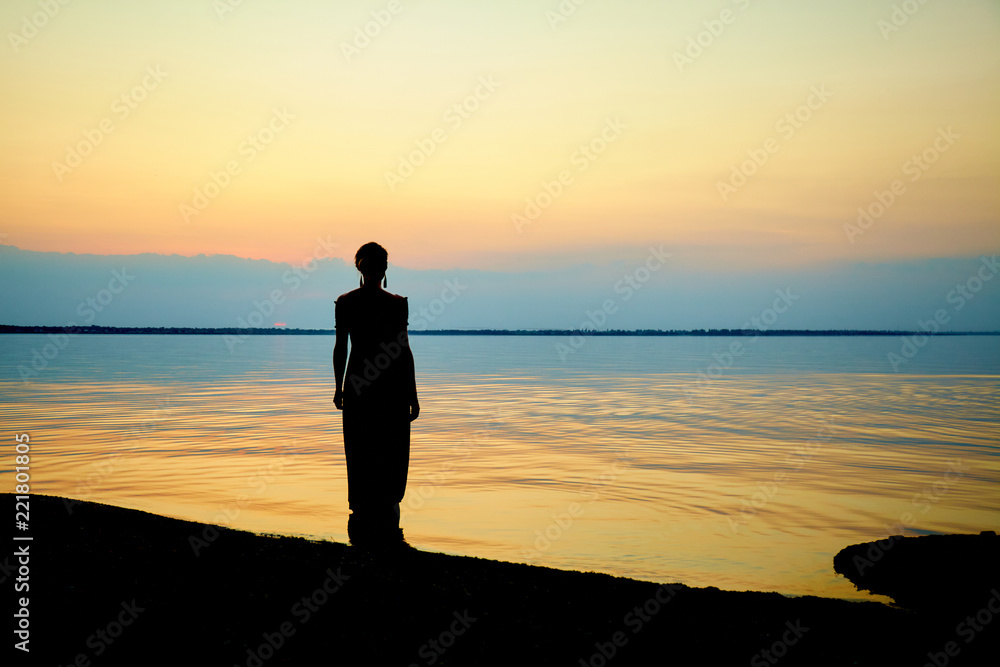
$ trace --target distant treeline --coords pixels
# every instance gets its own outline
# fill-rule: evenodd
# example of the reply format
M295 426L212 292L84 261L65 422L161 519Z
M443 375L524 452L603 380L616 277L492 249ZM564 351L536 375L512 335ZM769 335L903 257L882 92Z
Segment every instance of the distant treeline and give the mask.
M409 335L477 336L657 336L871 336L922 335L928 333L921 331L884 330L801 330L785 329L763 330L753 329L631 330L616 329L599 331L593 330L566 330L552 329L530 330L482 329L473 330L442 329L438 330L410 330ZM177 335L335 335L335 329L301 329L280 327L264 328L245 328L143 327L73 326L36 326L0 325L0 334L132 334ZM941 332L932 335L1000 335L999 331L987 332L960 332Z

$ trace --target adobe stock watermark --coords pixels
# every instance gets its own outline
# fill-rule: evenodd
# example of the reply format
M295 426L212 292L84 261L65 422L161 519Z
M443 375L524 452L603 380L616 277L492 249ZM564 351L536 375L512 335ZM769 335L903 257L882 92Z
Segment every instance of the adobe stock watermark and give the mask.
M113 115L101 119L94 128L87 128L82 132L83 138L72 145L65 145L66 152L63 162L53 161L51 165L58 183L62 183L66 175L70 174L84 162L105 139L117 129L115 118L120 122L126 119L148 98L150 93L158 87L169 74L163 72L158 65L146 67L146 74L139 83L115 99L110 108Z
M780 638L776 640L767 648L760 651L753 656L750 661L751 667L766 667L777 664L780 660L788 654L790 647L795 646L811 628L803 626L801 620L797 619L794 624L790 621L786 621Z
M627 467L618 464L631 461L627 451L620 454L604 473L588 482L580 492L588 497L583 503L575 501L569 504L565 512L550 514L552 521L543 529L534 530L535 538L532 544L533 550L523 550L521 556L529 565L544 554L571 529L577 519L583 516L588 506L599 499L604 488L613 483L623 474L627 471Z
M860 577L864 575L865 570L871 567L902 538L906 530L917 526L918 518L913 512L908 510L901 514L897 523L893 525L887 523L884 525L886 538L871 543L863 556L855 554L851 560ZM924 515L951 490L952 486L958 483L965 475L968 470L962 460L958 459L949 462L947 470L941 475L940 479L930 486L925 486L911 498L911 506L922 515Z
M937 309L932 317L927 320L918 320L918 326L923 334L904 335L898 352L889 352L886 357L893 372L899 372L900 367L916 357L920 350L926 346L931 338L940 331L941 326L950 322L954 313L958 313L982 291L986 284L994 279L1000 269L996 256L989 258L984 256L980 257L980 266L976 272L950 290L945 297L946 302L953 305L952 314L945 308Z
M491 431L502 426L508 422L508 415L500 408L494 408L491 412L493 419L489 420L484 430L477 431L470 436L463 438L461 445L454 445L449 459L436 471L418 479L428 482L411 484L405 495L404 501L400 503L400 516L401 520L423 508L427 500L433 498L438 487L444 484L457 470L457 463L469 459L473 453L482 449L493 441Z
M578 667L606 667L611 660L629 643L630 639L643 630L663 608L685 587L679 584L664 584L659 586L651 597L625 614L622 623L630 631L631 635L622 630L615 631L606 642L594 642L595 652L586 658L579 658Z
M375 354L374 358L366 357L363 369L352 372L345 380L345 384L349 381L355 393L360 395L364 389L371 386L392 363L402 355L403 351L408 345L407 331L400 331L395 340L379 342L380 353Z
M1000 590L993 588L989 592L990 596L982 607L974 614L970 614L957 624L954 633L968 645L993 622L994 618L1000 614ZM944 645L941 651L932 651L927 653L928 660L923 667L946 667L956 657L960 654L963 647L957 641L949 640Z
M220 171L209 170L209 180L201 186L194 188L191 203L185 202L179 203L179 212L185 223L190 223L192 218L200 215L232 182L235 177L242 173L243 167L251 162L273 142L289 125L297 117L284 109L272 109L272 115L265 125L242 141L236 150L243 160L230 159Z
M234 500L220 507L218 512L212 519L215 523L202 525L200 535L192 534L188 535L188 542L195 557L200 556L201 552L206 549L219 538L221 534L219 527L231 527L234 521L239 518L243 510L261 498L269 485L273 483L291 459L284 454L287 446L287 442L275 451L278 456L278 460L266 465L259 465L247 479L246 492L239 493Z
M686 48L682 51L673 52L673 58L679 72L683 73L685 67L690 66L705 53L726 30L731 25L736 21L738 15L732 8L724 8L716 18L706 20L702 22L705 29L688 38ZM751 0L732 0L740 12L746 11L751 5Z
M545 17L551 29L554 31L576 13L577 9L581 6L587 3L588 0L562 0L555 9L546 10Z
M467 608L461 614L456 611L452 613L453 618L448 627L437 636L424 643L418 650L418 655L421 659L421 663L411 663L409 667L419 667L420 664L433 665L455 644L458 639L464 635L478 618L471 615Z
M69 664L74 665L91 665L91 655L96 658L102 656L126 631L139 617L140 613L147 609L138 605L135 598L130 602L121 601L119 605L121 609L114 618L105 625L96 629L85 641L85 645L90 651L79 652Z
M103 456L101 460L90 465L93 470L89 475L77 479L72 498L63 498L63 504L68 514L72 515L74 507L93 499L95 490L101 488L104 483L123 468L128 458L118 451L112 451ZM135 440L149 435L158 427L161 422L167 419L172 411L167 400L163 398L158 398L156 408L148 412L146 419L122 434L119 440L120 449L129 450L133 449Z
M22 16L20 30L17 32L9 31L7 36L12 49L16 53L32 39L38 35L41 30L45 28L54 17L60 13L63 7L69 4L71 0L39 0L37 4L40 9L29 16Z
M896 203L901 196L907 193L906 183L900 178L891 182L886 190L873 192L874 200L866 206L858 207L856 224L844 223L843 228L848 241L853 245L856 238L863 235ZM931 145L924 149L921 153L912 155L901 167L902 174L912 183L919 181L944 154L950 150L961 136L954 132L949 125L947 128L938 128L937 135Z
M423 137L414 140L415 148L407 153L398 156L397 170L393 171L386 171L384 177L389 188L392 193L433 155L437 152L439 146L449 140L449 130L439 126ZM479 110L482 104L491 98L501 84L491 75L479 77L477 87L468 95L448 108L443 115L443 121L452 133L456 131Z
M448 307L455 302L469 286L461 284L456 277L455 279L445 279L439 296L433 299L426 305L418 309L418 316L413 323L412 328L416 331L422 331L428 329L429 325L434 322L446 311Z
M336 571L329 567L325 572L326 577L323 582L308 594L303 596L290 607L289 614L298 623L288 620L281 623L271 632L266 631L261 634L261 640L259 644L246 649L246 658L241 664L247 667L261 667L269 660L304 626L325 607L333 596L342 589L351 576L342 572L342 568L338 566ZM233 667L240 667L237 662Z
M726 203L732 195L737 193L771 158L781 150L782 144L777 138L772 136L763 141L761 147L746 150L748 158L737 165L733 165L729 179L717 181L716 188L723 202ZM827 90L824 84L810 87L810 93L805 102L792 111L786 113L774 123L774 130L787 142L812 119L815 113L825 106L833 94Z
M737 519L727 515L728 526L733 534L739 534L739 529L748 524L778 493L781 487L789 481L793 473L802 470L829 441L835 428L834 419L821 419L814 436L803 445L798 447L784 458L785 467L774 472L771 481L758 483L758 489L741 500Z
M99 486L113 475L116 471L120 469L121 463L125 458L121 453L114 452L105 455L101 461L91 464L94 471L85 478L78 479L76 485L73 498L63 498L63 504L68 514L72 514L75 506L80 505L91 500L94 492Z
M244 0L213 0L213 8L215 11L217 16L220 20L224 20L227 16L235 11L244 4Z
M526 198L523 211L511 214L511 220L517 232L522 233L524 228L537 220L575 181L575 176L570 168L559 171L554 180L541 182L541 189L535 196ZM618 117L606 121L604 126L588 143L580 145L570 158L571 165L576 167L577 173L583 173L608 150L609 146L617 141L629 126Z
M355 370L344 379L345 384L349 382L355 392L359 394L366 388L372 385L381 375L403 352L409 345L408 328L399 332L395 340L380 343L381 352L377 353L373 358L366 358L363 367ZM421 318L417 320L418 330L426 329L428 318L432 321L446 310L447 306L455 302L460 295L467 287L455 281L444 280L445 287L441 292L441 296L432 300L429 306L420 308Z
M355 27L353 39L349 42L343 40L340 44L340 49L347 62L351 63L353 58L359 55L372 44L373 40L380 36L383 32L403 10L403 6L400 0L389 0L384 9L370 12L372 20Z
M83 326L74 320L67 323L61 333L48 334L49 342L40 349L32 348L32 357L28 365L18 365L18 372L22 382L26 384L49 366L68 345L73 336L77 335L79 327L90 325L102 311L111 305L117 295L123 292L136 276L128 273L124 266L121 271L113 270L106 287L99 290L93 295L87 297L78 304L75 312L85 321Z
M283 274L281 280L283 285L288 285L287 291L294 294L319 267L316 261L335 257L334 252L341 245L331 241L329 234L325 239L317 237L312 255L305 259L301 267L294 266ZM236 321L239 329L260 328L268 318L276 313L277 307L287 301L286 288L277 288L270 291L263 300L253 302L253 307L246 317L238 317ZM223 340L231 354L235 351L236 347L249 338L251 334L247 333L225 334Z
M892 34L898 32L909 22L912 17L916 15L929 0L904 0L902 3L893 5L892 10L888 18L879 19L876 24L880 31L885 41L889 40Z
M379 343L381 351L372 358L366 358L363 367L354 371L345 379L345 383L349 381L355 392L359 394L377 380L385 369L389 368L394 361L399 358L405 348L409 346L408 330L401 330L394 341ZM440 297L432 300L429 306L421 307L419 311L421 315L415 324L417 330L425 330L429 321L433 321L445 311L449 305L455 302L467 286L462 285L456 280L444 280L445 287L441 292Z
M628 302L651 279L652 275L663 267L672 254L664 251L662 244L659 248L649 247L649 254L643 263L617 281L613 287L613 291L620 296L622 302ZM605 327L610 317L618 313L619 305L617 298L604 299L600 308L593 311L588 310L584 312L585 319L581 321L577 331L596 331L600 327ZM569 337L566 343L556 342L555 349L561 361L565 361L571 355L583 348L586 342L582 335L577 334Z
M696 387L699 391L704 389L714 381L720 379L724 372L732 368L740 357L747 352L747 347L742 340L732 341L728 347L712 355L714 362L710 363L705 369L696 373ZM741 329L745 331L749 330L766 331L775 324L782 315L788 312L801 297L792 293L790 286L783 289L775 289L776 297L770 307L766 308L742 324ZM694 388L690 386L685 386L685 399L689 403L696 398ZM751 344L756 343L760 336L758 332L747 342Z
M68 515L72 515L75 507L91 500L95 490L115 473L122 469L122 462L127 458L119 452L113 452L104 456L102 461L92 464L94 471L85 478L78 478L74 492L74 497L61 499Z

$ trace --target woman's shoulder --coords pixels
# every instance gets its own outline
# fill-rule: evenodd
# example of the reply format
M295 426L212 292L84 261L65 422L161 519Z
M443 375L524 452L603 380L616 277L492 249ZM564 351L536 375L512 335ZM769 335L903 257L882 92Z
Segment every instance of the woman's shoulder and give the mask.
M348 301L354 300L366 297L371 298L375 294L367 294L364 289L360 287L340 295L335 300L335 302ZM383 299L400 302L407 302L407 297L388 292L389 291L381 290L376 293Z
M406 297L399 295L390 293L392 306L400 315L402 317L406 317L408 314L408 301Z
M383 300L392 302L397 303L402 303L407 301L406 297L389 292L383 289L384 290L380 290L380 295Z
M344 303L349 302L355 299L360 292L362 288L357 288L339 296L335 299L335 303Z

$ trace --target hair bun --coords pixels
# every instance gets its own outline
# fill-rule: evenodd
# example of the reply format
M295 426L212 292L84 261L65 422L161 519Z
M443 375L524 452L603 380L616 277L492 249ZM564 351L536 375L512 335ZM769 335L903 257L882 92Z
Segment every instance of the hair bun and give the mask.
M387 267L387 252L380 244L373 242L369 242L360 247L355 256L355 265L358 270L361 271L362 264L375 264L376 266L381 265L382 268Z

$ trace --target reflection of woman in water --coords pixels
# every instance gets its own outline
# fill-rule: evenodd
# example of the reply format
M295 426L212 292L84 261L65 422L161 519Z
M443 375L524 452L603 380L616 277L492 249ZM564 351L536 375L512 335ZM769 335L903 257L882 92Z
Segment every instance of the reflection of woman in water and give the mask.
M354 263L362 276L360 288L341 295L335 302L336 334L333 361L337 387L333 403L343 411L343 427L351 514L348 530L352 544L401 539L399 527L399 506L405 491L409 454L410 422L419 415L413 358L407 339L408 304L406 299L383 290L381 285L387 268L387 251L376 243L367 243L358 250ZM348 339L350 343L350 357L348 362Z

